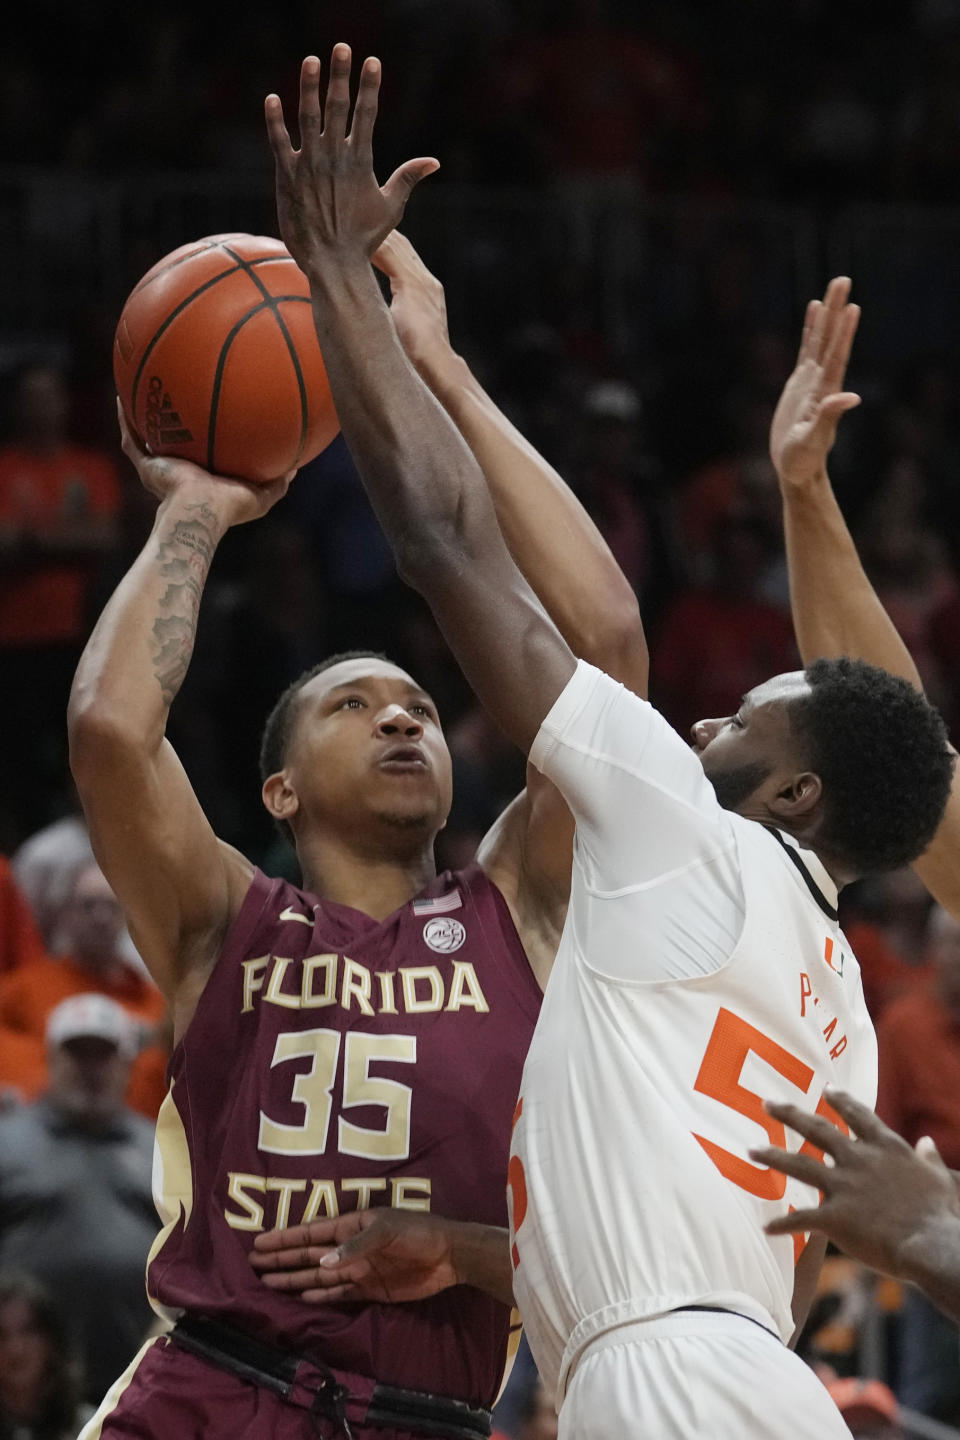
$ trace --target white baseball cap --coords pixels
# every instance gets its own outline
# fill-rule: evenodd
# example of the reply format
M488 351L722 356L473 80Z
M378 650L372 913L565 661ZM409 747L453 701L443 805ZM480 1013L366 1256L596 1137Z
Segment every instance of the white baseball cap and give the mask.
M69 1040L82 1037L95 1037L111 1042L124 1057L131 1058L136 1054L136 1024L123 1008L107 996L97 993L88 993L71 997L58 1004L48 1017L46 1035L47 1045L58 1046Z

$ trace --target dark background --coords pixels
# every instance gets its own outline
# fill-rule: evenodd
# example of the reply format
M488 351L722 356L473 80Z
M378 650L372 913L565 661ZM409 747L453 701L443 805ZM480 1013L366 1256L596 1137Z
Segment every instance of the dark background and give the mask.
M211 7L170 3L147 12L105 3L69 8L39 1L0 58L0 368L7 438L13 433L12 374L21 361L48 354L68 369L74 437L117 458L109 356L113 329L127 291L153 262L182 242L227 229L276 234L270 157L261 122L263 94L276 88L293 112L300 56L344 38L385 63L377 152L381 175L410 154L436 153L443 167L413 198L405 228L447 287L452 337L497 399L584 498L639 594L652 641L654 697L681 728L782 661L786 597L777 502L765 448L768 419L794 350L804 303L836 272L850 273L865 314L850 377L866 403L844 423L832 473L873 575L952 724L956 713L957 367L960 303L955 260L960 219L960 6L947 0L881 6L804 0L629 4L606 0L400 0L396 3ZM174 737L217 827L260 859L270 858L252 767L261 719L279 687L319 654L353 644L384 646L438 688L448 726L465 716L474 733L453 738L467 760L493 764L494 737L478 734L465 691L419 602L396 592L389 561L340 442L304 474L269 522L225 542L208 591L196 662L175 714ZM144 538L150 510L125 466L122 542L89 583L90 619ZM514 783L518 769L499 755L496 784L466 794L464 824L472 837ZM64 806L67 788L51 769L30 804L37 825ZM0 832L9 851L23 838L24 816L1 813ZM713 644L701 634L704 613L715 617ZM60 717L37 715L38 736Z

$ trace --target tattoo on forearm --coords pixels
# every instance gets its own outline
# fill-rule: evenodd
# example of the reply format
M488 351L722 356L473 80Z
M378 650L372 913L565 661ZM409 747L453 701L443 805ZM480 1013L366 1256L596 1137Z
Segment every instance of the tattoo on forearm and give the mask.
M201 597L219 537L220 529L215 513L204 503L191 508L191 518L176 521L166 535L160 537L157 557L160 563L160 574L169 582L158 603L158 614L152 628L152 657L154 669L165 704L169 706L178 692L186 673L194 646Z

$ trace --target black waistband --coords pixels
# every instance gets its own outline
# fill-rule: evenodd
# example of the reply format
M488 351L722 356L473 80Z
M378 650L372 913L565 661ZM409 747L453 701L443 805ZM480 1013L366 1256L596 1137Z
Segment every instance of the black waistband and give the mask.
M780 1343L782 1343L778 1334L758 1320L751 1316L724 1307L693 1304L682 1306L668 1313L695 1312L732 1315L738 1318L746 1320L755 1325Z
M311 1357L299 1355L262 1343L222 1322L196 1315L184 1315L167 1337L183 1348L248 1381L290 1399L295 1386L305 1384L312 1398L311 1410L337 1422L346 1436L350 1436L345 1407L351 1396L348 1388L340 1383L332 1370ZM491 1412L451 1398L376 1383L362 1423L377 1427L402 1429L449 1440L487 1440L492 1430ZM319 1380L304 1382L298 1379L299 1366L306 1365L319 1375Z

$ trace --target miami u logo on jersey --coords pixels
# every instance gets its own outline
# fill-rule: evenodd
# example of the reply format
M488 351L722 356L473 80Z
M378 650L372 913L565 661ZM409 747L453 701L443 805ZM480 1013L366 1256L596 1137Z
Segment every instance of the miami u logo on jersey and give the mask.
M828 966L841 977L843 976L845 957L845 952L835 945L834 940L828 936L825 941L824 958Z

